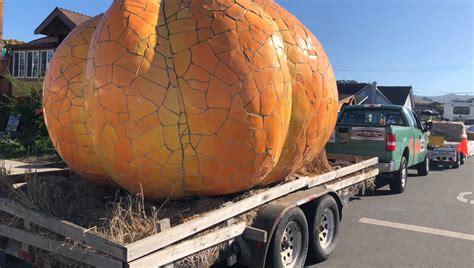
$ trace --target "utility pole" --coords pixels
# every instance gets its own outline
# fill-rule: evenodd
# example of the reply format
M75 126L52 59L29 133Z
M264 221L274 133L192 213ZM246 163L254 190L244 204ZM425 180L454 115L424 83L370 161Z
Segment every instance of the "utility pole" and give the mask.
M377 99L377 83L375 82L374 81L371 85L371 97L370 102L371 104L375 104Z

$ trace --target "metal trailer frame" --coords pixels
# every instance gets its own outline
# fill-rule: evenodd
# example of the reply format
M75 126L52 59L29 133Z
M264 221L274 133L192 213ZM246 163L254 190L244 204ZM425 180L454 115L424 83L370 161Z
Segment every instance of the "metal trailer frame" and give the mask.
M295 180L272 187L262 192L239 201L225 204L222 208L206 213L195 219L170 228L170 219L164 219L158 222L161 232L130 244L126 245L113 240L92 230L86 229L73 223L53 217L25 208L11 200L5 199L0 199L0 210L23 220L24 225L22 229L0 224L0 241L7 239L6 253L27 261L41 267L48 267L49 261L29 252L29 248L34 247L86 264L98 267L169 267L175 261L208 248L239 237L249 240L265 243L270 240L274 228L273 224L261 225L265 218L273 219L289 208L302 205L326 194L332 194L340 202L335 192L374 177L379 174L375 166L378 162L378 158L370 158L325 174L314 176L293 176ZM268 204L260 215L274 215L257 217L254 226L248 226L244 221L236 221L235 217L261 206ZM49 230L66 238L74 243L56 240L42 236L31 231L32 224ZM355 163L362 158L344 155L328 154L328 159ZM266 248L264 252L256 250L254 260L260 260L251 264L251 266L262 266L265 262ZM203 231L222 223L227 223L227 226L199 235ZM78 242L94 249L90 250L85 247L76 246ZM274 209L272 213L267 212Z
M430 160L432 165L451 166L455 165L458 160L458 157L462 157L464 161L461 161L461 165L466 159L474 156L474 141L470 140L466 140L468 150L468 154L466 155L463 153L459 152L459 147L462 142L453 142L445 141L443 145L439 146L440 145L433 146L429 151Z

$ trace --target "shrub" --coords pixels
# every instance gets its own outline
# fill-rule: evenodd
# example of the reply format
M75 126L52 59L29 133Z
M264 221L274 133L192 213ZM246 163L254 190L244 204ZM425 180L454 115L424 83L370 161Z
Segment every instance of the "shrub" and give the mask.
M12 134L12 136L1 143L9 153L4 152L4 156L16 157L39 156L47 154L57 154L50 139L44 122L44 118L42 112L42 80L30 81L22 81L12 77L11 75L7 75L6 77L12 85L13 90L19 94L19 97L14 97L4 96L0 101L0 109L7 115L20 115L20 124L17 133Z
M0 140L0 158L17 158L26 155L26 150L25 148L18 140L10 138L11 137L7 137Z

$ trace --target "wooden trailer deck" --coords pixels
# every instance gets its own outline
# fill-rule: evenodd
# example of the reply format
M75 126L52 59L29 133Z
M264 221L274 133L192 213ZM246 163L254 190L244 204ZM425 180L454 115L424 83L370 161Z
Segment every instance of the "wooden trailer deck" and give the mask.
M249 226L245 222L233 220L234 218L270 202L300 190L321 187L333 191L338 191L376 176L379 171L374 167L378 162L378 158L372 158L317 176L299 176L288 182L269 188L264 191L236 202L228 203L223 207L206 213L190 221L171 227L169 219L164 219L157 223L160 227L160 232L133 243L125 245L96 232L82 227L70 222L62 220L25 208L9 199L0 199L0 210L24 220L23 228L17 228L0 223L0 236L10 240L4 251L9 254L24 259L32 258L36 258L27 254L30 246L40 249L86 264L98 267L147 267L152 265L156 267L169 265L182 258L240 236L258 241L266 242L267 236L266 232ZM52 239L30 231L32 224L51 231L67 239L61 241ZM356 162L356 157L334 155L328 155L328 159ZM223 224L227 225L209 232L210 228ZM199 235L204 231L208 231L204 234ZM43 265L48 263L42 260Z

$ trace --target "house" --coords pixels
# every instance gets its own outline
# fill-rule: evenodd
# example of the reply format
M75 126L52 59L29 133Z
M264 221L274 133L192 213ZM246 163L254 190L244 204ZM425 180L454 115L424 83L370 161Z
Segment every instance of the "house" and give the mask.
M400 86L401 87L389 86L377 86L377 83L352 83L338 82L337 85L339 98L340 102L351 97L355 99L355 105L368 104L391 104L402 105L412 109L414 109L414 98L413 91L411 86L406 87Z
M38 35L43 35L45 36L27 43L7 46L7 55L6 64L12 76L19 79L27 81L34 81L41 77L43 77L56 49L60 44L73 29L90 18L89 16L72 11L60 8L55 8L49 16L35 29L34 33ZM9 95L16 96L10 86L8 89L0 88L0 92L5 92Z
M357 104L357 100L355 96L353 95L349 95L342 99L339 99L339 110L346 106L355 105Z
M389 99L392 104L405 106L413 110L414 110L415 106L415 101L413 92L413 88L410 86L379 86L378 88L383 94L385 96Z
M383 94L377 87L376 83L339 83L339 81L337 85L338 89L339 99L344 99L350 96L354 96L357 105L362 104L392 104Z
M5 62L3 56L5 49L3 46L3 29L4 9L4 0L0 0L0 102L2 94L4 94L8 93L7 89L9 88L9 84L2 80L1 77L3 74L8 72L8 66ZM2 89L6 89L3 92Z
M0 44L2 44L3 38L3 27L4 9L4 0L0 0ZM2 59L2 53L0 53L0 63ZM3 50L3 46L1 49Z

